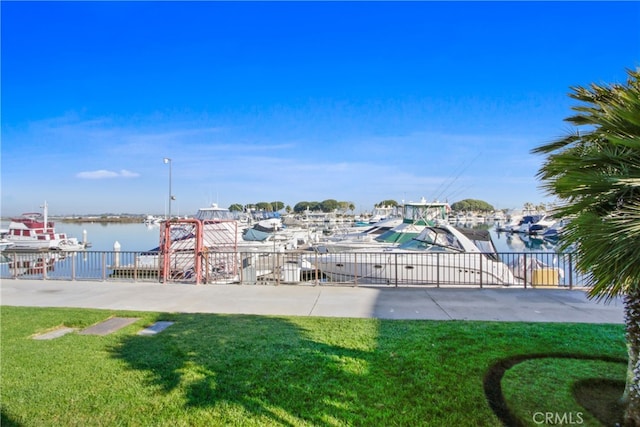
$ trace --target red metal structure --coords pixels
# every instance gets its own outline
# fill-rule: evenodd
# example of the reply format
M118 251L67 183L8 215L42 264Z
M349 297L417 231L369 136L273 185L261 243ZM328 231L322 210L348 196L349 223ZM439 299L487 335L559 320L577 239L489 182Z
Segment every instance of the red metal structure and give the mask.
M238 229L236 220L212 220L183 219L164 222L161 227L160 236L160 267L159 276L164 284L169 281L192 282L196 284L207 283L213 274L219 279L221 275L232 281L238 269L237 250Z

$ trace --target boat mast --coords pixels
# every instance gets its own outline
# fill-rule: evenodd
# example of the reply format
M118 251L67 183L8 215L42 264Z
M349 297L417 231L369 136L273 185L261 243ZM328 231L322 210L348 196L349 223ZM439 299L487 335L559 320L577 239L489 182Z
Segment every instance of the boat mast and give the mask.
M48 231L48 206L46 201L45 200L43 207L42 205L43 210L44 220L44 232L47 233Z

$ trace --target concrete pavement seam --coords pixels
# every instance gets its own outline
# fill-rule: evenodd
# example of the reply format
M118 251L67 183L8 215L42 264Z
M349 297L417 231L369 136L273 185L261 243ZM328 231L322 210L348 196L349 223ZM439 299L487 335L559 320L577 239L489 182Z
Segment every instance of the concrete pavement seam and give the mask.
M449 319L450 320L454 320L452 316L443 308L429 292L429 289L424 289L424 291L427 295L441 311L445 313L445 314Z
M561 304L564 306L569 307L573 309L579 311L583 311L578 307L570 303L565 301L561 298L556 297L557 293L553 293L551 294L545 294L546 297L553 301Z
M320 298L322 290L320 289L322 288L318 288L318 292L315 300L308 315L309 316L313 316L313 312L314 312Z

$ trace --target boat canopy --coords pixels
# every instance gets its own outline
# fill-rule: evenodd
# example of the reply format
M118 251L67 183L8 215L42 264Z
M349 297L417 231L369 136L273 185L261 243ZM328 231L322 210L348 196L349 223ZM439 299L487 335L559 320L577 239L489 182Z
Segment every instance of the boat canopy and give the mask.
M214 203L209 207L199 209L195 216L196 219L201 220L235 220L236 218L232 212L228 209L224 208L220 208L217 204Z
M249 228L244 232L242 237L246 241L264 241L268 239L272 234L272 233L267 232L259 230L255 228Z
M406 223L420 225L434 225L439 221L446 221L450 210L448 203L432 202L427 202L423 200L420 202L410 202L405 204L403 208L403 221Z

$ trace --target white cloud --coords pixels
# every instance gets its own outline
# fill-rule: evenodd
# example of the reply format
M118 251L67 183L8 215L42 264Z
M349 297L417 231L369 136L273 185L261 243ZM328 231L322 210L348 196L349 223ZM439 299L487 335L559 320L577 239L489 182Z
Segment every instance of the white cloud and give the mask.
M130 171L123 169L122 169L119 176L123 178L136 178L140 176L140 174L135 172Z
M141 175L124 169L118 172L106 170L86 171L80 172L76 174L76 177L82 179L100 179L123 178L136 178Z

